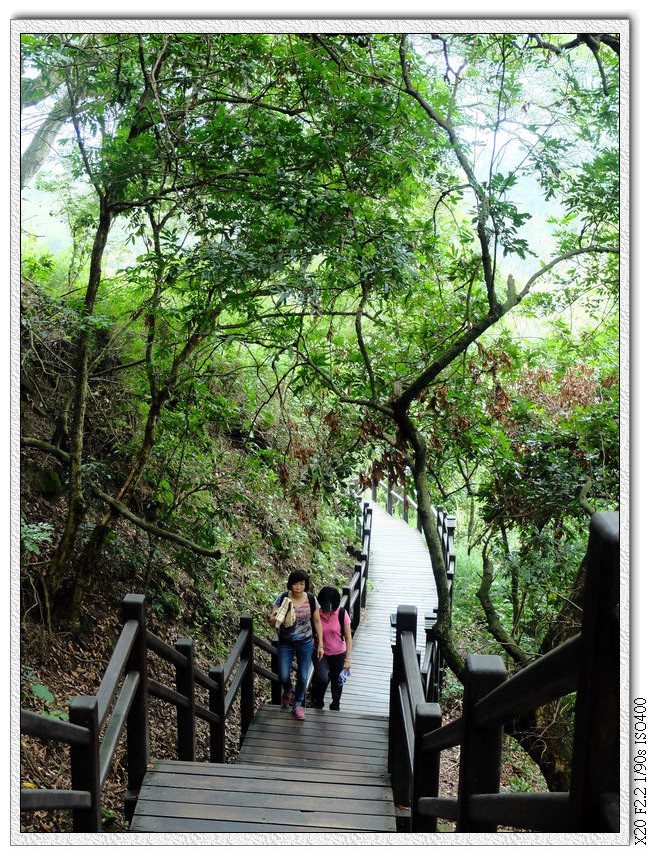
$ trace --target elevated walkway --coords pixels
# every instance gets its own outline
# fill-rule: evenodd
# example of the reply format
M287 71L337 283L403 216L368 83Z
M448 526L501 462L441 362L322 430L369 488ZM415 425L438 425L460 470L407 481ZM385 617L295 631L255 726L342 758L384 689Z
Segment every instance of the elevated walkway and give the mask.
M425 643L424 615L437 607L437 593L428 551L424 538L417 530L402 520L390 516L382 506L372 502L372 537L368 572L369 586L365 609L362 613L361 622L355 633L353 644L351 675L343 690L342 708L389 717L389 691L392 657L391 643L394 639L389 620L401 603L416 606L418 610L418 649L423 652Z
M267 704L260 707L247 734L236 764L219 764L156 760L144 779L130 831L143 832L231 832L235 833L276 832L396 832L392 791L387 771L388 723L385 719L353 712L306 709L305 721L298 721L289 710Z
M352 675L344 688L340 712L307 708L304 721L298 721L290 711L268 703L260 707L247 731L235 765L182 761L155 760L144 779L130 830L138 832L396 832L396 818L388 766L389 691L392 661L390 618L400 604L413 604L424 614L438 605L434 580L425 541L416 529L388 515L382 507L373 502L373 518L368 575L370 585L365 609L353 640ZM424 629L420 627L418 648L424 649Z

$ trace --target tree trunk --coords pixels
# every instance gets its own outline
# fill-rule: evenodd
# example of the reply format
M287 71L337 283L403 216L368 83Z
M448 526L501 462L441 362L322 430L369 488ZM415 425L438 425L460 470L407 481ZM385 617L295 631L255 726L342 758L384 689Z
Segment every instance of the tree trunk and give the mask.
M95 564L112 526L120 516L114 508L109 509L95 526L83 550L77 572L66 607L65 615L74 622L78 620L82 601L88 588L92 585L93 571ZM126 480L116 497L118 501L128 502L143 472L155 441L155 432L164 400L158 399L150 407L142 444Z
M538 766L551 792L565 792L569 790L571 774L572 742L572 726L573 714L569 713L567 699L563 698L544 705L527 715L519 717L506 732L519 743L524 750Z
M77 534L87 508L83 495L82 466L85 416L87 407L89 359L91 348L91 331L86 325L79 334L76 356L76 373L73 408L70 433L70 456L68 512L64 530L44 578L43 586L49 615L54 611L58 594L61 588L66 567L72 554ZM102 206L91 258L89 278L85 301L85 315L88 319L94 312L98 290L101 282L101 265L113 217L107 207Z
M530 656L513 640L504 626L491 600L490 591L493 580L493 567L487 553L487 544L483 551L483 573L481 583L476 595L480 602L486 617L487 627L489 632L500 646L511 656L518 665L524 665L530 661Z
M54 144L70 113L70 103L68 98L64 97L57 102L54 108L38 129L21 157L21 175L20 179L21 189L28 187L53 149Z
M427 468L427 447L425 439L417 430L406 410L395 413L395 421L402 436L411 445L413 456L411 467L414 481L420 522L427 545L437 589L438 601L438 612L434 633L438 637L444 659L457 678L462 682L464 673L464 662L456 649L451 632L451 604L447 580L447 571L441 541L432 509Z

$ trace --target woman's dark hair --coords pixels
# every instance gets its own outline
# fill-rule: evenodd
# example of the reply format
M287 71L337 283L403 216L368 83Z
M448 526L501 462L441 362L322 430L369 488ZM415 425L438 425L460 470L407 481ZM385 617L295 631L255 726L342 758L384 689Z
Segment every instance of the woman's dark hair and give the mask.
M310 586L308 574L302 569L293 570L289 575L287 583L287 588L290 589L295 583L303 581L305 582L305 591L309 591L309 586Z
M318 602L325 612L330 612L336 610L340 605L340 595L337 589L332 586L324 586L318 594Z

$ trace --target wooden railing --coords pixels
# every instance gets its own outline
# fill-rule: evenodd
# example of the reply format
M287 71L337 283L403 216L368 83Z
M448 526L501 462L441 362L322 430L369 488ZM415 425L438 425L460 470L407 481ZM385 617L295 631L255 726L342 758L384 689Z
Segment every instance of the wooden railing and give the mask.
M21 730L23 734L70 744L71 790L21 789L21 810L72 809L74 832L101 832L101 795L122 734L126 728L128 789L125 799L125 812L128 819L132 817L138 793L150 759L149 700L156 698L176 707L177 727L176 748L178 760L196 760L196 718L207 721L211 762L225 762L226 720L238 695L242 740L254 714L254 672L260 672L272 681L278 677L254 663L253 646L257 645L273 653L272 647L253 635L253 618L249 613L240 618L240 633L224 665L211 667L207 676L195 665L193 640L179 639L172 648L146 628L145 596L127 595L122 604L123 628L98 690L94 696L81 696L71 699L68 722L56 721L29 711L21 710ZM172 664L175 671L175 688L149 677L148 651Z
M389 764L396 806L402 808L401 830L419 832L436 832L438 817L456 823L456 832L496 832L499 825L542 832L619 832L619 651L619 539L618 514L596 514L591 521L582 632L508 679L501 656L470 655L466 660L462 717L442 727L441 706L426 699L424 684L429 672L420 668L416 651L417 609L408 605L398 608L390 705ZM541 705L575 691L576 701L570 790L565 793L499 793L504 724ZM440 751L460 745L458 798L448 799L438 797Z
M193 640L181 638L172 647L146 629L146 603L144 595L129 594L122 602L123 628L96 695L73 697L69 707L69 723L21 709L21 734L70 745L71 789L59 790L21 788L21 807L22 811L65 809L72 810L73 832L102 832L101 805L102 792L122 735L126 731L128 788L125 798L125 814L129 821L133 816L139 790L150 761L149 702L153 697L176 707L176 746L177 760L196 761L196 719L208 722L209 761L222 764L226 759L226 722L239 696L240 745L254 716L254 676L258 675L271 683L271 703L281 704L281 691L276 640L267 641L254 634L252 614L240 617L240 632L224 664L211 667L207 675L196 666ZM360 620L361 608L365 606L372 511L366 506L362 510L359 532L362 553L351 580L342 587L342 605L349 611L353 633ZM174 667L175 688L150 677L149 651ZM255 661L255 648L268 656L270 669Z
M361 546L360 559L355 566L352 578L341 587L341 607L347 610L351 620L351 629L354 634L360 622L362 609L366 606L367 595L368 573L371 534L372 528L372 510L369 502L362 502L361 507L361 516L358 526L357 538Z

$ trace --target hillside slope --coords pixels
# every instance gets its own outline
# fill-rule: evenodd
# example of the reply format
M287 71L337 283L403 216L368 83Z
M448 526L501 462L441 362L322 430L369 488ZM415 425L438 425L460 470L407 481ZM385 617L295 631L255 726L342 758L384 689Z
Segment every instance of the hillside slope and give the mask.
M148 599L148 628L170 644L180 637L193 637L199 666L205 671L224 660L237 635L240 614L252 611L258 633L268 637L267 610L293 567L306 567L317 586L349 578L355 561L346 550L353 538L350 520L299 481L305 467L306 433L288 432L280 418L255 427L247 416L247 407L236 400L252 383L236 373L214 379L211 393L222 409L223 423L202 424L201 435L189 427L182 442L184 462L175 462L169 423L161 429L160 446L128 506L137 516L193 538L193 530L205 538L207 522L212 543L222 551L220 559L206 558L151 534L124 518L118 520L93 569L93 583L84 596L80 620L74 625L57 617L48 628L39 583L63 528L67 510L65 467L55 455L29 445L21 449L21 564L20 579L21 707L66 718L70 697L96 691L120 631L120 603L127 593L143 593ZM71 367L68 311L35 286L25 285L23 295L23 332L21 382L21 434L24 439L53 443L65 451L66 414L70 405L67 372ZM137 382L121 373L98 375L87 419L85 460L89 475L114 496L128 468L132 442L139 436L142 413L134 396ZM21 784L39 787L61 787L69 784L67 751L26 738L21 741ZM168 708L153 700L152 755L162 758L175 756L175 719ZM123 832L121 805L126 780L120 759L106 788L106 827ZM23 815L23 831L70 831L70 819L66 813ZM106 510L104 503L89 493L84 538ZM107 352L102 362L105 368L119 366L123 356ZM229 745L231 757L238 740L236 713ZM171 681L172 670L155 670L162 681ZM199 736L199 756L207 757L205 736ZM172 477L185 479L169 492ZM72 575L80 554L78 549L70 569ZM268 699L269 694L261 688L258 700Z

